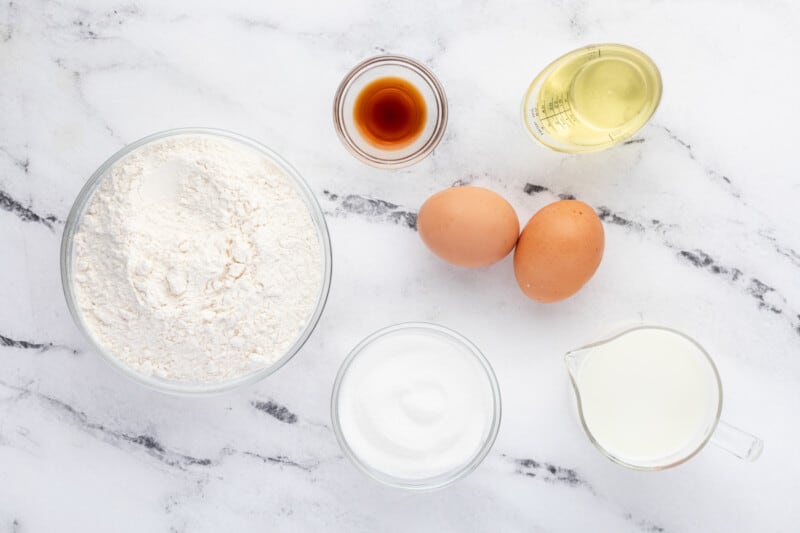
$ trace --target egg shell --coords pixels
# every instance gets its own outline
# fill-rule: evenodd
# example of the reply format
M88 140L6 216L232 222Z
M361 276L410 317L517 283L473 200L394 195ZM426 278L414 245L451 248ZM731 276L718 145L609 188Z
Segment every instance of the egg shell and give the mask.
M533 215L523 230L518 242L514 256L514 268L517 281L523 292L532 299L545 303L560 301L574 294L587 283L597 270L604 252L604 232L602 223L593 208L585 203L575 200L562 200L546 206Z
M429 198L419 210L417 224L419 234L426 246L437 256L451 264L466 267L484 267L499 261L512 251L519 235L519 220L512 206L498 194L485 188L470 186L460 186L440 191Z

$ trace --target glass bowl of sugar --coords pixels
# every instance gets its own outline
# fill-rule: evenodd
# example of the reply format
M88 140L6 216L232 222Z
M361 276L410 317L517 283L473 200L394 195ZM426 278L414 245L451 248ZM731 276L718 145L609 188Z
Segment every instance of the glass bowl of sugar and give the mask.
M331 244L324 215L310 187L297 171L274 151L249 138L219 129L187 128L154 133L121 149L98 168L79 193L67 219L61 243L61 278L66 301L73 320L92 346L114 368L138 382L162 392L186 395L204 395L224 392L257 382L283 366L303 347L319 321L328 296L332 265Z
M414 491L429 491L449 486L476 469L488 454L498 433L501 417L501 401L498 383L489 362L476 346L462 335L442 326L426 323L404 323L379 330L360 342L344 360L335 381L331 403L331 415L335 434L342 450L358 469L377 481L393 487Z

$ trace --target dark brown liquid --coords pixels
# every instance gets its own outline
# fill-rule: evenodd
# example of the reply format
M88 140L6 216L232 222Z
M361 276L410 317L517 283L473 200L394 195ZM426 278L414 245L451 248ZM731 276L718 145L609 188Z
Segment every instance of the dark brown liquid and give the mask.
M362 135L370 144L383 149L397 149L405 147L416 139L424 129L427 112L424 98L418 89L405 79L394 77L385 77L373 81L364 87L356 98L354 109L354 120Z

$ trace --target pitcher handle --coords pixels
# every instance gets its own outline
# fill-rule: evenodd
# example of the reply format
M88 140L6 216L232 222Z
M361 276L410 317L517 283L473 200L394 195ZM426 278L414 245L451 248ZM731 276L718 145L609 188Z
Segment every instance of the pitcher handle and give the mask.
M711 438L712 443L741 459L752 462L759 458L763 450L763 441L759 438L751 434L725 422L726 421L720 420Z

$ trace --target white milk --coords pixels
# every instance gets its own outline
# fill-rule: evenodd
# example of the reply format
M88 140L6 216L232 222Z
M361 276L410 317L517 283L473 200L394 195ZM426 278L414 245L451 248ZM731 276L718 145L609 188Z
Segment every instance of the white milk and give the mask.
M375 340L353 359L341 382L338 399L338 414L342 434L353 453L365 465L386 475L406 480L420 480L450 473L468 464L480 451L491 432L494 415L494 398L490 380L484 367L469 349L441 333L416 328L396 331Z
M682 335L660 328L643 328L633 330L608 342L585 350L585 359L578 363L576 384L580 394L581 407L587 428L602 449L625 462L637 466L663 466L684 459L701 445L715 423L720 401L718 381L713 365L697 345Z

